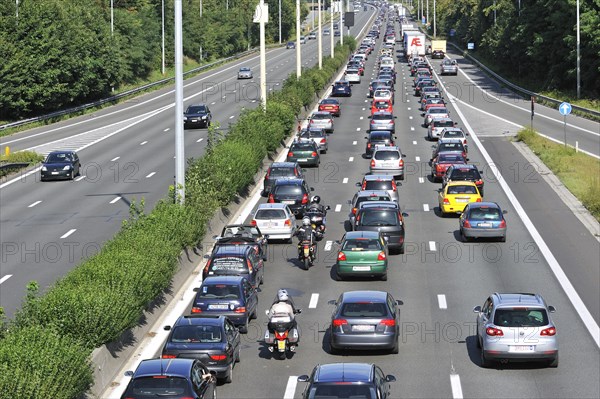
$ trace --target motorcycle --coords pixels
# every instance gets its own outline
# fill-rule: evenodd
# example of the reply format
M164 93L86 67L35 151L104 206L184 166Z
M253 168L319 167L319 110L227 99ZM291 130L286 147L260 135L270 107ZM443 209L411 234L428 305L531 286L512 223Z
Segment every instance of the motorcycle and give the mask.
M315 210L308 209L304 215L310 219L311 226L315 233L315 237L318 242L323 239L326 229L324 222L326 214L326 211L330 209L330 205L325 207L325 212L322 212Z
M304 270L308 270L313 264L315 259L314 246L310 240L302 240L299 244L300 248L299 255L299 259L303 266Z
M295 353L299 339L299 334L298 330L294 325L292 318L288 314L280 315L276 314L271 316L269 309L264 311L269 319L268 326L264 339L269 351L275 354L280 359L284 359L287 353ZM298 314L301 313L301 309L296 309L294 314Z

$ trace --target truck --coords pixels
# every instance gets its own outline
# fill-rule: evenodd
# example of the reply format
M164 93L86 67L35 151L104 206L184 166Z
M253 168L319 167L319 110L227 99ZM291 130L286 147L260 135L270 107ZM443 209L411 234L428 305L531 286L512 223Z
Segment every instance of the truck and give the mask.
M404 50L407 57L412 57L416 55L425 56L426 52L425 34L424 34L419 31L405 31L403 40L404 46Z
M418 28L414 26L411 24L401 24L401 35L404 36L404 33L407 31L418 31Z
M446 51L446 41L444 40L432 40L431 42L432 58L434 59L439 58L437 59L442 59L445 57Z

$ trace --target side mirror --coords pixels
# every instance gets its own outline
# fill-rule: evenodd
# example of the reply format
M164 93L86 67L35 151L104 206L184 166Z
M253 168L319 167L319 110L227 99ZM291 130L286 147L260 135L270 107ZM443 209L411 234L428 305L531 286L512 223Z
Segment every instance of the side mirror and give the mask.
M361 183L359 182L358 181L355 185L355 186L360 187L361 187Z
M125 372L124 375L124 376L129 377L133 377L134 373L133 371L129 370Z
M476 306L473 308L473 312L476 313L481 313L481 306Z
M197 292L201 289L198 287L194 287L193 290L195 292Z
M302 313L302 309L296 309L294 312L294 314L298 314Z
M217 235L213 235L212 238L216 240L219 238L221 238Z
M387 375L385 378L386 382L395 382L396 380L395 376L391 375Z
M314 191L315 190L314 187L310 187L310 191Z
M171 326L167 325L166 327L165 325L163 329L166 331L170 331L171 330Z
M335 300L330 300L326 303L329 305L335 305L337 304Z
M210 257L210 255L208 254L206 254L202 257L205 259L209 259Z
M502 212L503 214L507 214L509 212L507 210L503 210Z
M297 378L298 383L299 382L308 382L309 380L309 376L307 375L302 375Z
M404 212L402 212L402 216L404 217L408 217L410 215L408 213Z
M556 312L556 308L553 306L549 305L548 307L548 311L551 313L552 313Z
M397 119L399 117L395 116L394 115L394 119Z
M399 305L404 305L403 301L401 300L396 300L396 303Z

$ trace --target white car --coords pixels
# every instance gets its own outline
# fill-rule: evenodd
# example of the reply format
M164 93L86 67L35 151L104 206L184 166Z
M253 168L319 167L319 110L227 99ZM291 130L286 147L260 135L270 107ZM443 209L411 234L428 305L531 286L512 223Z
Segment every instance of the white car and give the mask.
M453 127L448 127L443 129L440 134L439 139L459 139L463 140L464 149L468 149L468 145L467 136L470 134L464 131L460 128L455 126Z
M384 89L376 89L373 95L373 100L374 102L382 100L388 100L392 102L393 103L394 102L394 98L393 94L390 90Z
M307 40L305 36L301 36L300 39L300 44L306 44L306 40Z
M430 107L424 115L424 118L423 127L429 127L429 125L434 118L449 118L449 110L445 107Z
M330 30L328 29L324 29L323 31L323 35L326 36L330 35Z
M256 226L259 228L263 235L266 235L268 240L273 240L278 239L291 241L295 230L295 217L287 205L282 203L265 203L260 204L253 216L251 224Z
M345 80L351 83L352 84L361 82L361 78L360 73L358 69L347 69L345 73Z
M447 128L453 128L456 124L449 118L435 118L429 125L428 129L428 133L427 137L429 141L436 139L440 139L442 131ZM455 138L452 136L447 136L450 138ZM462 138L461 136L456 138Z
M309 34L308 37L309 40L313 40L317 38L317 37L316 33L313 32Z
M384 146L376 145L370 164L370 173L374 175L388 175L392 176L397 180L404 180L404 164L403 155L398 146Z
M394 67L394 61L392 57L389 57L385 56L380 59L380 63L379 66L380 68L388 66L387 67L395 68Z

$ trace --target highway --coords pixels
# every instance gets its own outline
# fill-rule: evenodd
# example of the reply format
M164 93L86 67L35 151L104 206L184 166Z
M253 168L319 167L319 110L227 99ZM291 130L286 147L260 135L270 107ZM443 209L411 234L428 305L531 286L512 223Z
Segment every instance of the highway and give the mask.
M459 240L457 218L441 218L436 210L438 184L428 180L431 143L424 139L425 131L415 97L408 95L408 102L397 101L394 110L397 120L397 142L405 155L410 172L400 188L400 201L406 213L406 254L392 256L388 281L334 281L331 270L337 254L335 240L341 239L350 208L348 201L356 191L355 185L368 170L369 161L362 157L368 124L369 104L366 94L376 57L370 56L362 83L353 86L353 97L343 102L342 117L337 120L335 131L330 137L329 150L318 169L308 169L308 182L332 209L328 215L328 230L325 239L320 243L317 264L306 272L295 263L296 245L276 244L270 246L269 260L266 265L265 283L260 294L260 309L267 309L279 288L286 288L303 311L298 320L302 333L302 340L297 352L291 359L275 360L261 343L267 319L261 311L244 339L241 361L236 367L233 383L219 386L218 395L223 398L300 398L305 384L296 382L296 376L310 373L315 364L333 362L374 362L398 379L392 386L392 397L447 398L597 398L600 393L600 354L598 350L598 336L592 336L586 324L565 292L565 279L556 277L551 268L552 254L538 246L553 234L543 226L538 227L542 238L534 237L530 223L523 220L521 207L529 204L541 190L542 183L527 190L518 190L522 181L508 182L486 177L485 199L498 202L507 211L508 235L506 243L486 242L464 243ZM481 368L474 335L475 315L471 308L482 303L493 292L537 292L558 309L553 316L559 336L561 365L556 369L520 364L509 364L487 369ZM342 292L357 289L385 290L404 302L401 307L401 342L399 354L349 352L341 356L330 355L327 341L332 307L328 301L337 299ZM484 165L506 156L505 137L495 142L472 135L469 156L472 162ZM464 127L469 126L474 133L485 127L476 119L457 117L462 112L460 107L452 106L452 116ZM265 202L257 194L246 205L239 218L249 220L248 215L258 202ZM398 64L398 88L410 78L406 64ZM157 323L154 352L150 355L158 355L165 335ZM553 253L568 250L568 241L551 247ZM118 398L119 387L107 393L106 398ZM589 252L597 251L597 241L584 249ZM553 201L545 210L551 212L560 206ZM572 262L559 261L559 267L572 267ZM588 264L587 268L594 269L598 265ZM449 83L453 77L441 79ZM134 365L140 359L130 359ZM576 285L578 293L584 289ZM508 162L516 156L511 153Z

